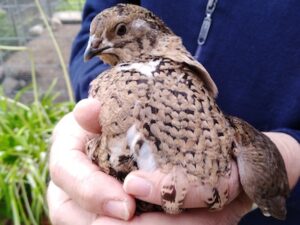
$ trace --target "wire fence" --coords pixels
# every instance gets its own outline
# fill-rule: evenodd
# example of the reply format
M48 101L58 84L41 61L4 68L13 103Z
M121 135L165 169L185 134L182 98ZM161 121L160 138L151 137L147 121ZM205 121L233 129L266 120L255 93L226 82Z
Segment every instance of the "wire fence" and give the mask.
M2 22L6 29L1 31L0 44L16 45L17 44L22 45L32 38L32 34L29 29L36 24L41 23L41 19L34 1L30 0L2 0L0 3L1 12L2 16ZM51 18L54 12L62 1L56 0L40 0L41 3L48 17Z
M41 17L34 0L0 0L0 45L19 46L26 46L32 49L35 59L38 80L41 92L46 91L47 88L54 79L58 79L57 90L61 95L61 100L67 99L60 63L54 49L53 44L46 30ZM84 0L39 0L51 26L54 31L55 36L60 46L66 63L68 63L72 41L76 35L80 27L78 16L80 17L84 2ZM4 90L5 94L12 97L21 89L31 83L31 76L28 56L24 53L15 53L0 50L0 85ZM69 20L63 21L57 15L61 12L64 12ZM76 14L76 20L69 19Z

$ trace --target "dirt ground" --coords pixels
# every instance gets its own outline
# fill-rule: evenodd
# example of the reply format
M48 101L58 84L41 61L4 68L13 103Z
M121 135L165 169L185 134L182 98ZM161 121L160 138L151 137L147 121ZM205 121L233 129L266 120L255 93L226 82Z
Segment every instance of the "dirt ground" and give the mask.
M53 80L57 78L57 83L54 89L54 91L60 94L57 100L60 101L68 100L68 96L64 78L58 57L53 44L46 30L44 30L43 33L27 43L26 46L33 50L35 60L37 77L37 81L40 93L44 93L49 87ZM28 55L26 52L17 52L10 55L8 58L0 68L2 74L0 78L0 85L2 84L6 95L12 97L21 89L31 83L31 74L30 63ZM63 54L64 62L68 65L71 49L72 42L80 28L80 24L64 24L57 28L54 32L56 38ZM32 92L26 92L22 99L23 102L29 102L33 100Z

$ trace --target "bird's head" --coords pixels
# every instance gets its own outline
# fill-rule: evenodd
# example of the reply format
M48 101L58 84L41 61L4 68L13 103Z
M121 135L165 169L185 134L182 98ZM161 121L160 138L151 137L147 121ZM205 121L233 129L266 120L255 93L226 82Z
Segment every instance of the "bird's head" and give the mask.
M195 60L182 44L181 38L175 35L160 19L147 9L136 5L126 4L119 4L103 11L94 18L90 27L90 37L84 55L86 61L95 56L99 56L104 62L113 65L120 63L137 61L141 59L147 59L148 56L153 57L165 57L177 62L185 64L191 68L200 76L211 95L216 98L218 92L217 87L204 67L196 60Z
M149 54L154 49L158 47L158 40L164 36L173 35L173 32L155 15L146 9L139 6L127 4L119 4L111 8L106 9L96 16L93 20L90 27L90 38L84 56L85 60L88 60L95 56L99 56L104 62L111 65L115 65L121 62L127 62L140 57L141 55Z

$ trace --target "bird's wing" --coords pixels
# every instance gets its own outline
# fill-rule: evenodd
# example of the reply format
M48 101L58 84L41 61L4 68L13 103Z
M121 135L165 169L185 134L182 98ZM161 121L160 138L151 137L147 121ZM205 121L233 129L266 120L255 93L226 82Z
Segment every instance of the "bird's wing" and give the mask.
M191 54L183 47L182 43L181 38L180 38L176 36L169 36L164 40L163 38L161 41L161 46L158 51L153 50L152 53L153 55L162 56L170 59L176 62L184 63L188 65L191 69L195 71L202 80L204 82L205 86L209 92L212 96L212 97L216 98L218 94L218 90L216 85L210 75L204 67L204 66L191 56Z

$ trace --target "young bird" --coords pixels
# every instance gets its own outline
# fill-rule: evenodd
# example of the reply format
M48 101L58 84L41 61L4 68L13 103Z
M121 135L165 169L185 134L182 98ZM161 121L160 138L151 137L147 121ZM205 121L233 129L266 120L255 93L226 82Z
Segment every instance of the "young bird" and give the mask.
M224 115L216 103L217 87L204 67L192 57L182 44L181 39L177 36L157 17L149 11L136 5L119 4L114 7L106 9L94 18L90 27L90 37L85 53L85 60L98 56L113 67L102 73L91 83L90 96L101 101L101 114L98 119L102 129L102 134L88 142L87 154L104 172L113 176L122 181L128 173L134 170L154 171L158 169L167 174L161 192L161 202L163 210L168 213L175 214L180 212L189 184L199 184L207 189L207 207L214 209L221 209L228 199L228 186L221 185L221 180L229 178L231 170L231 160L236 160L243 189L250 199L260 208L264 215L270 215L279 219L284 219L286 214L285 202L289 192L288 181L284 162L278 150L270 139L241 119ZM140 210L154 210L148 204L140 203Z

